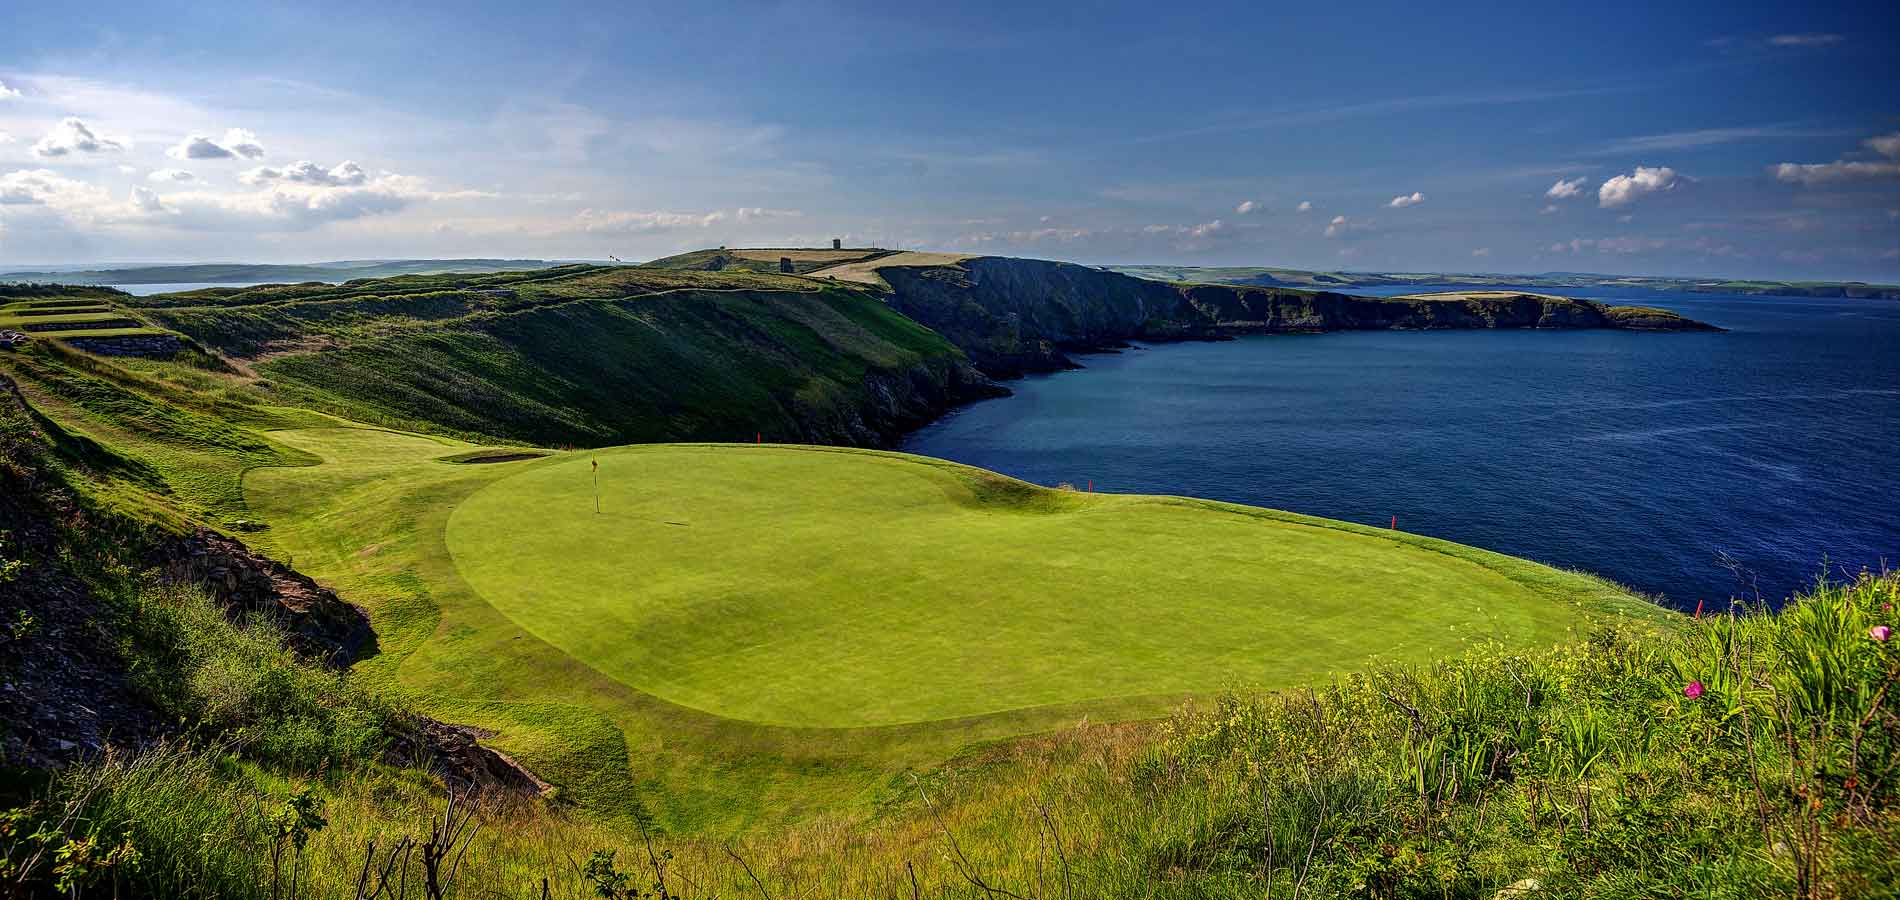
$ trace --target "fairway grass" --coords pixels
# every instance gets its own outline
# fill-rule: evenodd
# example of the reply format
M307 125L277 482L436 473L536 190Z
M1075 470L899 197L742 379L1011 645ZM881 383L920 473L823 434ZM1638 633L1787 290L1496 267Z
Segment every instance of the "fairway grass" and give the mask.
M1380 662L1425 662L1479 642L1542 647L1603 616L1661 614L1606 582L1443 541L1277 512L1192 499L1052 491L953 463L875 451L769 445L647 445L484 465L452 461L487 452L471 444L373 429L317 428L271 432L272 439L322 460L317 466L253 468L243 478L249 509L273 527L257 538L372 612L381 652L357 664L358 676L402 694L431 715L496 731L492 743L534 768L570 799L607 817L630 813L637 802L675 830L733 830L833 814L862 815L903 788L902 772L931 768L969 745L1093 721L1161 716L1187 698L1237 684L1291 688ZM602 513L594 514L591 461L600 460Z
M449 519L448 544L461 576L494 607L531 633L626 685L715 715L773 724L851 728L944 719L1083 700L1182 693L1215 688L1229 680L1282 686L1361 667L1374 658L1429 661L1486 638L1517 644L1559 640L1574 618L1529 586L1473 561L1384 535L1324 527L1167 498L1016 489L989 473L902 455L800 448L659 445L618 449L527 468L472 495ZM590 462L601 463L601 514L594 513Z

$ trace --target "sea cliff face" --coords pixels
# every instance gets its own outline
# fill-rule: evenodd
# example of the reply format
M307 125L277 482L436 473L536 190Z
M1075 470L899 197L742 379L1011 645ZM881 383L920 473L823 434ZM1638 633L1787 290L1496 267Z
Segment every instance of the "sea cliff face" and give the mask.
M1153 281L1069 263L981 256L952 266L890 267L879 271L894 290L887 301L894 309L944 335L992 378L1074 367L1065 353L1108 348L1130 341L1207 340L1249 334L1401 329L1580 328L1664 331L1717 329L1663 310L1608 306L1587 300L1514 292L1479 292L1380 299L1327 291Z

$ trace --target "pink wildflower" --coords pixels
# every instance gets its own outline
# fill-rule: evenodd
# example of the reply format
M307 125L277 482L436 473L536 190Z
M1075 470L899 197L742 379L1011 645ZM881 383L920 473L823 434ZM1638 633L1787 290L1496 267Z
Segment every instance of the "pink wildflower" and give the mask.
M1699 681L1691 681L1683 690L1684 696L1690 699L1696 699L1703 695L1705 691L1703 684Z
M1869 629L1869 636L1873 639L1879 642L1886 642L1891 637L1892 631L1890 627L1885 625L1878 625Z

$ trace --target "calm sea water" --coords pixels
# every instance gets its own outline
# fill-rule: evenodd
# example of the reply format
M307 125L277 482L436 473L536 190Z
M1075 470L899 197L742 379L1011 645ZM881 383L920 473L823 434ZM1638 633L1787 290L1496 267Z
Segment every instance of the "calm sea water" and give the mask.
M1664 307L1732 329L1720 334L1646 334L1590 331L1370 333L1252 337L1229 342L1165 345L1084 359L1086 370L1013 381L1014 396L971 405L914 434L902 449L974 464L1044 484L1093 482L1097 490L1193 495L1379 525L1396 516L1401 528L1610 577L1682 607L1759 593L1772 599L1811 582L1826 561L1836 573L1900 562L1900 302L1717 296L1596 291L1586 296Z

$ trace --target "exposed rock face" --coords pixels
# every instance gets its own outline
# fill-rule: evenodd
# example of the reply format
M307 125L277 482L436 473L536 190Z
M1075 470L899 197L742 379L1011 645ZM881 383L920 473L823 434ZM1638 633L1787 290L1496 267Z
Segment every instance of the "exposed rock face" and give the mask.
M101 355L165 358L187 350L191 346L176 335L166 334L132 335L113 337L80 337L62 338L66 343L74 348Z
M825 402L801 403L794 413L798 421L802 441L873 447L895 446L905 434L931 421L957 405L1010 393L962 359L938 358L907 369L871 372L861 380L861 388L847 403Z
M366 613L300 573L253 552L238 541L203 528L163 548L160 564L166 579L200 585L231 613L263 613L281 625L292 648L305 657L340 669L374 646L375 638Z
M982 256L954 266L886 267L879 272L893 287L890 306L950 338L988 375L1002 377L1073 367L1065 352L1113 348L1131 339L1152 341L1217 339L1243 334L1383 329L1572 328L1691 330L1712 328L1665 311L1607 306L1590 301L1533 294L1505 293L1384 299L1329 292L1265 287L1157 282L1073 264Z
M491 735L473 727L448 724L424 717L416 717L410 722L411 732L399 736L386 756L392 764L426 769L462 789L472 789L478 793L496 793L529 796L545 795L553 788L506 755L480 744L477 739Z

